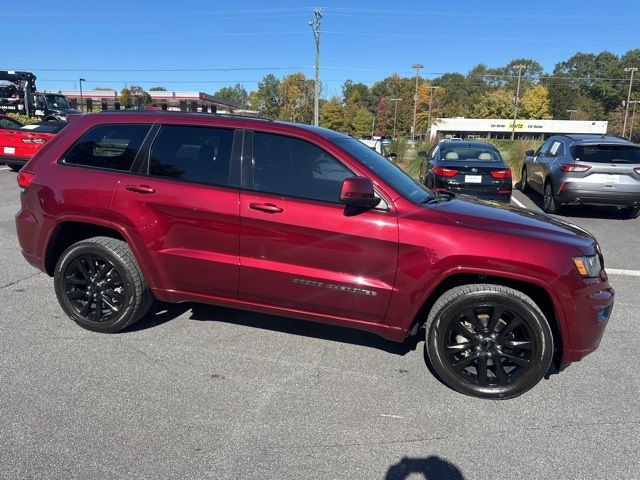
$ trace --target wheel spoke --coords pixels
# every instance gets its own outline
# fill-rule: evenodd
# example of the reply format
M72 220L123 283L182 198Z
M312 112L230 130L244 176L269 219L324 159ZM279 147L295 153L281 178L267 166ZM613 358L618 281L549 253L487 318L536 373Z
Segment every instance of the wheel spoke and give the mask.
M474 334L468 330L465 326L460 323L461 322L457 320L452 323L452 328L455 332L464 337L468 339L472 339L474 336Z
M92 276L96 275L96 268L95 259L88 259L86 260L88 265L89 271Z
M115 313L119 310L116 306L112 304L110 300L106 295L102 294L100 297L101 301L113 312Z
M125 297L121 294L112 289L108 289L107 291L106 289L106 294L114 300L120 303L123 303Z
M514 317L499 333L500 338L504 337L509 333L522 324L522 320L518 317Z
M98 281L102 279L106 273L107 269L107 264L104 264L98 267L95 281Z
M494 307L490 320L488 324L488 328L489 332L495 332L495 329L498 323L504 312L504 309L500 307Z
M462 370L472 364L478 358L478 354L474 354L461 360L457 362L452 363L452 367L458 370Z
M78 286L85 286L89 285L89 281L86 279L82 279L71 276L67 276L66 278L65 276L65 283Z
M71 300L81 299L86 297L87 296L87 292L82 290L73 290L68 292L67 293L67 297Z
M469 342L465 342L465 343L446 345L445 348L449 354L453 354L462 352L471 348L471 344Z
M102 296L98 296L96 299L96 313L97 321L102 321L103 313L102 311L103 307L103 301Z
M90 275L83 263L83 259L78 259L76 262L78 269L88 282L90 281Z
M473 309L469 309L464 312L467 321L473 325L478 333L483 331L485 327L482 325Z
M92 302L93 301L89 298L86 302L85 304L79 311L80 314L86 317L90 309Z
M487 365L487 357L483 355L479 357L479 360L477 368L478 379L478 383L483 386L488 385L487 370L488 370Z
M530 365L530 360L508 354L503 352L502 356L509 361L514 364L520 366L524 368L528 368Z
M527 350L533 350L533 346L532 342L528 341L506 340L505 339L502 343L503 346L506 346L512 348Z
M499 385L505 385L509 383L509 380L506 372L499 357L494 357L494 372L497 379Z

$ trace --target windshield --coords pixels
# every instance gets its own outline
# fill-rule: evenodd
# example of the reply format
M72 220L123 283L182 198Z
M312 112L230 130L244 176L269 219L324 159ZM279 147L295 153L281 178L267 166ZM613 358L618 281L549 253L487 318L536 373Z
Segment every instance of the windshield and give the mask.
M458 146L448 148L442 152L442 159L448 161L463 161L467 160L484 161L496 162L501 161L499 153L493 150L484 147Z
M595 145L577 145L572 147L572 155L575 160L590 163L640 163L640 147L632 145L593 144Z
M71 108L68 102L67 98L62 95L46 95L46 100L49 108L60 109L69 109Z
M341 148L364 164L371 170L382 178L395 190L405 198L416 203L421 203L430 198L434 197L430 190L415 180L398 167L382 156L361 142L355 139L347 137L341 137L333 139Z

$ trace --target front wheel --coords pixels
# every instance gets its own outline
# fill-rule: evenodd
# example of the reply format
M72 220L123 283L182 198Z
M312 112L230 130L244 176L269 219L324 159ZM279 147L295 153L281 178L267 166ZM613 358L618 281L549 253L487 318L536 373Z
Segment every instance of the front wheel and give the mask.
M640 217L640 205L636 205L638 206L633 206L628 208L626 212L626 216L630 219L634 219Z
M456 287L448 291L439 298L432 308L426 323L426 345L428 357L434 369L446 385L464 394L489 399L506 399L515 397L527 391L539 382L550 367L553 353L553 339L550 327L544 315L532 299L519 291L508 287L490 284L473 284Z
M67 315L83 328L97 332L112 333L119 331L139 320L148 310L152 303L153 297L129 246L123 241L108 237L94 237L74 244L64 251L57 263L54 273L54 283L56 295L61 306Z

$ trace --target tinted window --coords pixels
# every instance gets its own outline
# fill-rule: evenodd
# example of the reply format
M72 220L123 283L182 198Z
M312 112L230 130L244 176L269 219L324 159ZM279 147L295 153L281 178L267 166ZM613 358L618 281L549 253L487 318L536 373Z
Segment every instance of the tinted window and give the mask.
M256 132L254 136L254 188L259 191L330 202L339 202L340 191L343 179L354 176L352 172L333 157L318 147L308 142L290 137ZM371 149L358 142L365 149L375 154Z
M152 145L149 169L150 175L208 184L225 186L229 184L230 163L233 140L234 130L204 127L180 126L163 126Z
M578 145L571 147L573 158L577 161L581 161L591 163L627 163L640 164L640 148L632 145L622 145L601 144L597 145Z
M553 140L549 139L539 147L535 154L536 155L542 155L546 153L550 146Z
M80 138L63 159L63 163L124 171L129 171L135 157L150 127L149 125L114 124L95 126Z
M11 129L16 129L21 128L22 124L9 118L0 118L0 128Z
M51 122L45 122L38 124L28 125L22 126L21 130L26 130L34 132L51 133L56 133L63 129L67 124L66 122L60 122L55 121Z
M488 148L480 147L464 147L451 147L444 151L443 151L441 156L444 161L462 161L466 160L489 161L497 162L501 161L500 154L496 151Z
M384 179L394 190L408 199L417 203L423 202L431 196L428 189L415 180L398 167L357 140L346 136L341 136L332 139L336 144L365 165L372 171Z

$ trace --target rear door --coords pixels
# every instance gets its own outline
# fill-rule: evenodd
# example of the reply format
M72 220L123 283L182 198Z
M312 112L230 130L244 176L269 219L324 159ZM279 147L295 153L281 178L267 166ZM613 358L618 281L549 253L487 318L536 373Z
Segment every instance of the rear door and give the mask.
M636 169L640 169L640 147L629 144L615 144L599 143L588 145L590 144L575 145L571 147L571 153L576 164L583 165L590 167L585 173L576 172L572 174L580 179L576 188L587 190L611 192L615 194L631 193L637 196L640 192L640 175Z
M241 228L239 297L249 302L283 307L295 310L376 322L383 322L392 291L398 257L398 229L395 211L386 201L379 209L353 211L338 201L342 179L355 175L334 154L306 140L278 134L256 132L243 157L243 187L240 200Z
M226 128L180 125L161 125L158 130L138 173L124 176L118 186L113 203L115 221L125 227L132 234L153 273L157 288L198 295L236 298L237 292L238 274L239 208L239 165L233 160L239 157L242 140L242 131Z

